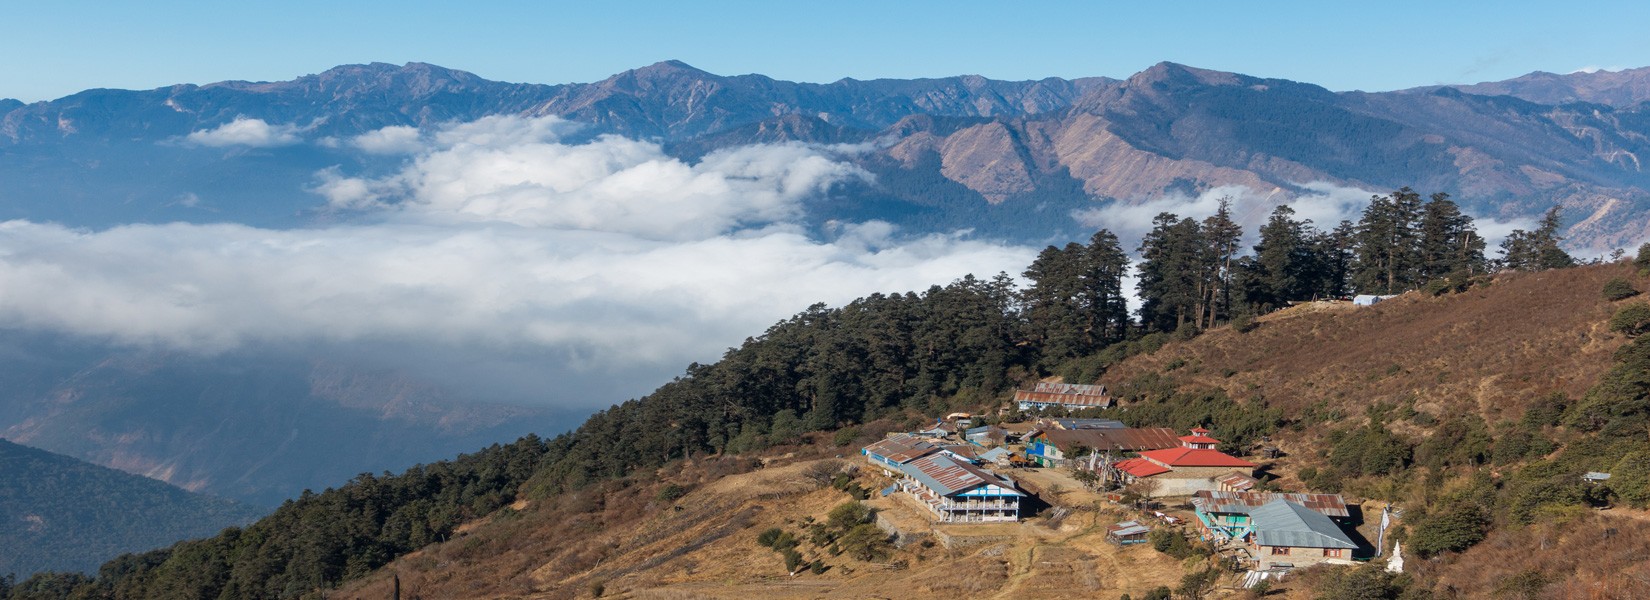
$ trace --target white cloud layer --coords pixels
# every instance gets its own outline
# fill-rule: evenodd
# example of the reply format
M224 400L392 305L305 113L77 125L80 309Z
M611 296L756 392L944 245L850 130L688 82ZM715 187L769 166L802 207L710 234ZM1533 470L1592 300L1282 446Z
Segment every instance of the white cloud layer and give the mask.
M498 222L532 227L628 233L654 239L697 240L741 227L787 221L800 215L802 201L845 179L870 176L856 167L833 159L819 149L800 144L746 146L714 152L692 165L665 155L658 144L607 135L579 145L559 141L572 125L554 117L531 118L496 116L442 130L401 172L379 179L349 178L334 171L324 172L316 188L334 208L352 210L393 210L403 218L429 223ZM390 127L355 139L353 145L404 148L420 142L416 133Z
M1231 199L1234 218L1245 230L1245 243L1251 245L1258 242L1258 229L1268 218L1276 206L1289 205L1295 212L1295 219L1312 221L1321 230L1331 229L1344 220L1357 223L1372 196L1383 193L1324 182L1297 184L1303 192L1293 193L1277 188L1261 191L1242 186L1223 186L1210 189L1196 196L1173 194L1140 203L1110 203L1097 208L1073 212L1072 217L1085 226L1111 229L1126 244L1136 244L1151 227L1152 218L1163 212L1200 219L1213 214L1222 198ZM1514 229L1532 229L1534 220L1495 221L1473 214L1476 227L1488 242L1488 253L1493 255L1500 241Z
M242 146L261 148L293 145L301 142L300 129L294 124L271 124L257 118L237 117L235 120L213 129L196 131L187 135L185 139L189 143L212 147Z
M593 367L609 370L636 364L668 363L676 369L690 361L712 359L720 350L817 301L840 303L870 292L916 289L974 272L1016 271L1031 258L1028 250L938 236L895 242L876 226L844 236L840 242L818 242L782 228L682 242L661 242L618 233L546 230L515 227L436 227L402 224L277 231L237 225L132 225L94 232L15 220L0 225L0 325L61 330L132 344L209 351L268 342L392 342L491 347L506 351L563 346Z
M326 170L315 189L335 208L362 211L361 217L318 228L275 230L232 224L129 225L93 231L25 221L0 222L0 327L59 331L125 345L206 352L258 347L408 349L425 371L441 370L444 356L479 373L509 363L513 373L532 372L536 363L555 378L519 395L588 408L651 389L693 361L712 362L728 347L817 301L837 305L873 292L904 292L974 274L1018 273L1035 251L946 235L901 238L892 226L878 222L841 226L825 239L810 238L794 223L808 198L847 178L866 176L826 150L800 145L752 146L714 153L693 165L668 157L654 144L608 136L577 145L559 141L570 125L559 120L500 117L429 131L382 130L345 142L359 150L411 151L404 170L374 180ZM247 126L217 138L254 142Z
M370 154L390 155L414 153L424 148L419 129L409 126L389 126L359 135L350 140L350 146Z

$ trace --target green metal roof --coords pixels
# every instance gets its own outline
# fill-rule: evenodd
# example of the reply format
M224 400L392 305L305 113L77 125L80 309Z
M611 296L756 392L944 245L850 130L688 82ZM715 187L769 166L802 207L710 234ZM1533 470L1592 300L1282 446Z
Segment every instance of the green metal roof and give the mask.
M1256 543L1267 546L1356 549L1357 545L1329 518L1300 504L1278 499L1250 511Z

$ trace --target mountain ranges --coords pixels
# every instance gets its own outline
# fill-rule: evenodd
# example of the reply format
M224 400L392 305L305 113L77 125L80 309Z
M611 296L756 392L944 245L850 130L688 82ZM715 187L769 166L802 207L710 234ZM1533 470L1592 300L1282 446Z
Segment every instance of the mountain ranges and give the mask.
M1129 77L1000 81L977 77L796 83L757 75L719 76L670 60L591 83L550 85L493 82L468 73L421 63L349 65L286 82L226 82L138 91L92 90L44 103L0 102L0 177L11 183L0 191L0 217L49 220L93 227L133 221L233 221L286 228L332 218L305 189L328 166L369 174L391 168L402 160L309 142L262 148L201 148L179 141L243 116L297 129L304 140L343 139L390 125L429 127L499 114L554 115L585 124L582 135L616 134L660 142L671 154L690 160L716 149L755 143L853 144L847 157L877 176L874 181L851 184L810 205L810 222L883 219L917 232L974 229L978 235L1035 243L1081 236L1094 226L1072 220L1072 211L1239 185L1258 195L1288 198L1318 183L1381 193L1402 186L1449 193L1482 218L1529 218L1556 203L1566 206L1571 246L1600 250L1633 244L1650 235L1650 182L1639 161L1650 145L1650 70L1531 75L1503 82L1383 92L1333 92L1316 85L1162 63ZM185 198L210 198L210 207Z

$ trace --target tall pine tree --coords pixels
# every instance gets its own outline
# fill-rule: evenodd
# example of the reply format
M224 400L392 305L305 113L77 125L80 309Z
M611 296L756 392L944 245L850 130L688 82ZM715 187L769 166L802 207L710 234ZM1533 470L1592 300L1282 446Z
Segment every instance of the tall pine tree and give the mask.
M1358 224L1357 255L1352 283L1358 291L1377 294L1396 294L1416 286L1421 278L1422 264L1419 224L1422 212L1422 202L1419 194L1406 186L1387 196L1374 196Z
M1502 257L1501 266L1506 269L1528 271L1536 271L1574 266L1576 262L1559 245L1563 239L1558 234L1561 224L1561 207L1555 206L1545 213L1537 228L1533 231L1515 230L1501 244Z
M1423 282L1445 277L1468 277L1485 272L1486 262L1484 255L1485 240L1477 234L1472 218L1461 212L1459 206L1444 193L1434 193L1424 208L1420 223L1421 278Z
M1089 349L1098 349L1123 339L1127 334L1129 323L1127 298L1122 289L1122 280L1129 267L1129 258L1122 248L1116 234L1103 229L1093 235L1086 250L1082 278L1084 307L1088 321Z
M1235 262L1243 232L1242 227L1232 219L1230 198L1224 197L1219 200L1217 211L1203 221L1201 228L1205 248L1203 261L1202 328L1213 327L1217 318L1230 318L1232 297L1231 289L1234 276Z
M1200 226L1197 221L1162 212L1153 221L1154 227L1143 239L1139 250L1141 261L1138 267L1140 276L1137 288L1142 304L1140 311L1142 326L1158 331L1174 331L1184 324L1193 323L1201 306L1201 290L1199 283L1203 278L1206 253Z

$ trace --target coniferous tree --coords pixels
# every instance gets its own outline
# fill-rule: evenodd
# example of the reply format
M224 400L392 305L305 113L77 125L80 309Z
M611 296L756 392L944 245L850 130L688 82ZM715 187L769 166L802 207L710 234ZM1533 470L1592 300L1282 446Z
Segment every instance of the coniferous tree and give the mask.
M1084 284L1083 278L1088 249L1079 244L1071 243L1062 248L1051 246L1044 249L1022 275L1032 282L1023 295L1026 320L1030 337L1042 347L1046 364L1054 364L1084 352L1087 326L1090 322L1083 308Z
M1289 301L1308 299L1315 295L1318 278L1312 232L1309 227L1309 221L1298 221L1293 218L1294 210L1285 204L1274 209L1266 224L1259 229L1259 242L1254 248L1253 259L1244 263L1243 294L1245 303L1258 313L1282 307Z
M1564 239L1557 235L1561 225L1561 207L1555 206L1546 212L1534 231L1515 230L1501 243L1501 268L1525 271L1537 271L1575 266L1575 261L1558 244Z
M1216 212L1203 221L1201 228L1205 248L1204 252L1201 303L1203 307L1201 328L1213 327L1217 318L1230 318L1232 295L1231 290L1236 257L1243 232L1242 227L1232 219L1230 198L1221 198Z
M1387 196L1373 196L1358 225L1357 258L1353 279L1354 287L1361 292L1381 294L1398 293L1417 285L1422 267L1419 226L1422 209L1420 195L1406 186Z
M1182 324L1192 322L1201 307L1199 282L1206 253L1200 227L1197 221L1162 212L1153 221L1154 227L1143 239L1139 250L1141 261L1138 267L1140 278L1137 288L1142 304L1140 311L1142 326L1158 331L1174 331Z
M1331 231L1316 235L1316 247L1318 278L1317 292L1321 297L1332 298L1341 298L1350 295L1352 270L1355 259L1356 239L1356 227L1349 221L1343 220Z
M1422 282L1450 276L1471 276L1485 271L1484 240L1477 233L1471 217L1461 212L1459 206L1444 193L1434 193L1424 208L1420 222L1421 278Z
M1082 279L1084 295L1083 305L1088 321L1086 330L1089 335L1087 350L1094 351L1121 340L1126 336L1129 323L1127 298L1122 289L1122 279L1129 267L1129 258L1122 248L1116 234L1103 229L1093 235L1085 252Z

